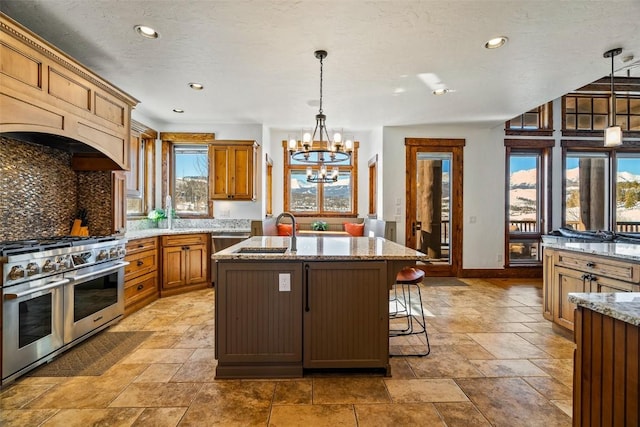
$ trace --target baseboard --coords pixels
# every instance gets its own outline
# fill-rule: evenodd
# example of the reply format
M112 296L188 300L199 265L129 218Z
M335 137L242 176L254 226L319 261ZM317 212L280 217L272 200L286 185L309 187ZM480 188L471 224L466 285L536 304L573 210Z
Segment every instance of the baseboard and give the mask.
M509 267L502 269L462 269L457 277L466 278L543 278L543 271L542 266L533 266L531 267Z

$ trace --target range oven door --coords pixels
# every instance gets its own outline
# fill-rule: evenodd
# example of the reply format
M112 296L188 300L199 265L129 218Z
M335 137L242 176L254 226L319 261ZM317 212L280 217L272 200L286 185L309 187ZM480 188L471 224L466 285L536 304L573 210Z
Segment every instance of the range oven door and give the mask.
M64 275L71 280L65 287L64 299L65 303L64 336L65 345L70 343L102 327L123 316L124 312L124 268L127 263L118 261L114 263L107 263L79 269Z
M56 275L45 279L35 280L12 286L2 288L3 307L2 356L2 373L3 381L10 379L23 369L37 362L44 363L47 356L59 349L63 346L63 286L70 282L61 275Z

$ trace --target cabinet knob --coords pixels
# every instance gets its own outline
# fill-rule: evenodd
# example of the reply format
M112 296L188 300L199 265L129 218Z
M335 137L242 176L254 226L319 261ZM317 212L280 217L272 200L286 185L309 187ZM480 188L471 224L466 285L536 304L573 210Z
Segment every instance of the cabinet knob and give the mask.
M138 244L138 248L143 248L144 246L144 244Z
M137 262L137 266L141 266L145 263L143 261L139 260Z
M144 285L140 284L139 286L138 284L137 290L142 290L144 287Z
M591 268L595 267L595 263L590 261L591 262L587 262L586 265L586 267Z

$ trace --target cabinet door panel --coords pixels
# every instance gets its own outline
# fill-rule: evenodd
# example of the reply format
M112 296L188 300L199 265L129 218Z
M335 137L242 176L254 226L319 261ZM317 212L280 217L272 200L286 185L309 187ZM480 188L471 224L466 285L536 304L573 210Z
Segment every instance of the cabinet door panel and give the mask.
M304 368L340 368L375 367L386 368L388 361L388 294L386 280L386 262L343 262L339 263L319 262L306 264L304 273L306 277L305 287L304 342Z
M556 267L555 279L558 287L557 294L559 299L554 302L555 309L554 312L554 321L558 324L572 331L574 330L574 312L577 305L568 301L568 293L579 293L590 292L590 283L582 278L584 273L579 271L574 270L561 267Z
M188 276L186 279L186 284L189 284L206 281L207 275L207 268L208 264L207 257L207 249L205 245L200 245L198 246L190 246L186 254L186 262L188 265L187 270Z
M219 365L250 362L257 363L282 362L293 363L302 361L302 265L298 263L228 263L220 262L217 269L216 296L216 348ZM280 274L290 274L290 290L279 290Z
M186 252L180 247L165 247L163 250L163 288L165 289L179 287L185 285L186 275Z

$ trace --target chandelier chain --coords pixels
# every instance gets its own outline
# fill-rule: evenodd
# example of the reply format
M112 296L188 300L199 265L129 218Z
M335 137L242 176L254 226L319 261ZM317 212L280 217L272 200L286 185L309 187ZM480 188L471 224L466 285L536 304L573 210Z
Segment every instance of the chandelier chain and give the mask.
M323 100L323 56L320 56L320 92L319 109L319 113L322 114L323 112L322 104Z

